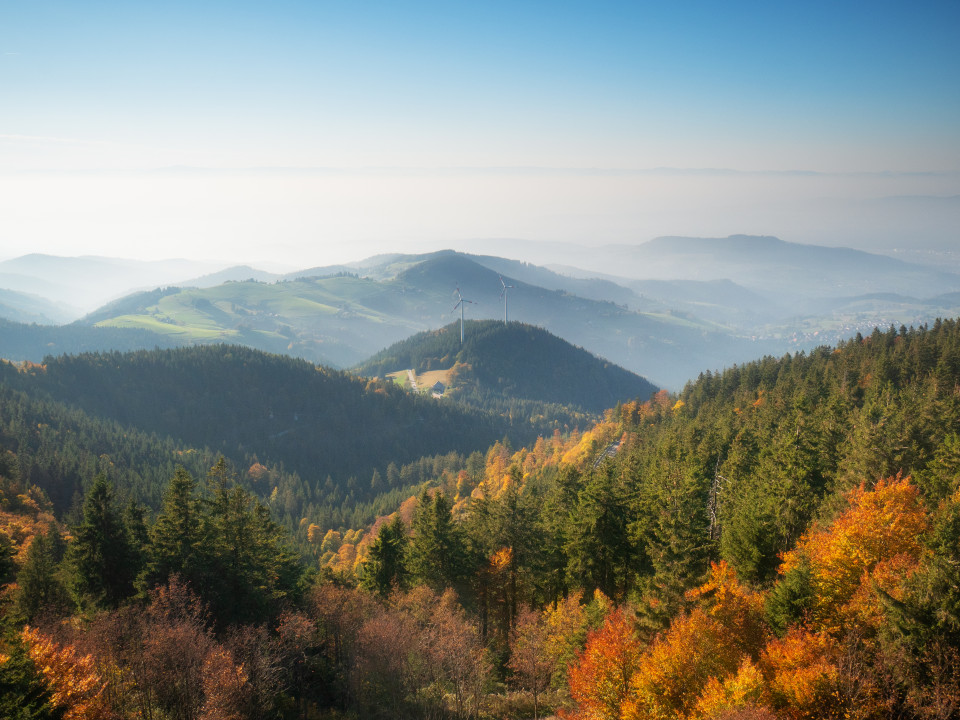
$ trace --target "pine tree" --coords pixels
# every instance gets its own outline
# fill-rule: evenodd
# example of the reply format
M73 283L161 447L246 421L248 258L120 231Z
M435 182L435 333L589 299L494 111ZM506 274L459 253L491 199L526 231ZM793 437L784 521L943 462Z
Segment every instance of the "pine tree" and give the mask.
M74 529L74 541L69 545L68 559L73 572L73 585L78 597L106 607L115 608L124 599L132 595L134 591L134 581L139 571L128 531L121 513L113 503L113 492L105 477L100 475L95 480L85 500L82 523Z
M436 590L455 584L464 579L466 572L467 551L463 532L453 519L450 505L443 493L437 491L431 498L426 489L421 493L412 524L413 536L409 547L408 567L414 582L425 584Z
M195 591L200 591L204 572L204 538L201 525L201 514L196 494L196 480L182 467L177 467L165 494L162 510L151 531L147 565L143 577L147 588L164 583L175 573L192 586Z
M407 583L407 573L405 565L405 559L408 542L405 525L398 513L391 522L382 526L369 550L366 560L361 567L360 585L369 591L384 597L388 596L393 590L405 590Z
M45 532L34 537L27 551L25 562L17 577L16 609L29 622L46 612L57 616L66 613L70 604L69 595L58 568L64 554L65 544L57 528L52 525Z

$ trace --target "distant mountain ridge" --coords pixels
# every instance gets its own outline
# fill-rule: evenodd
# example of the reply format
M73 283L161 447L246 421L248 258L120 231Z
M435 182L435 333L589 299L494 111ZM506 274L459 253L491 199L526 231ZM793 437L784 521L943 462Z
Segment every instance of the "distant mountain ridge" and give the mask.
M137 290L148 290L209 272L221 266L216 264L185 260L145 261L96 256L65 257L36 253L0 261L0 287L23 292L38 294L55 303L61 303L74 309L72 320L113 300Z
M881 287L891 291L924 297L960 289L960 275L910 263L887 256L841 247L829 247L787 242L771 236L732 235L725 238L660 237L638 245L610 245L596 249L595 256L604 258L604 268L607 272L616 267L616 274L640 279L651 278L701 280L727 279L750 289L783 297L849 296L872 292ZM601 269L594 263L592 269Z
M454 289L459 285L464 297L473 301L466 309L467 319L502 319L501 283L498 273L459 253L447 251L421 256L393 256L365 271L379 279L345 271L271 283L231 282L210 288L173 288L134 295L107 306L85 318L80 325L148 330L166 343L189 344L216 342L239 343L264 350L302 357L318 363L342 367L354 366L376 352L419 331L438 328L454 320ZM703 369L703 363L746 361L766 349L731 335L718 326L687 317L673 316L660 306L655 314L645 314L612 302L583 298L562 290L551 290L505 276L505 281L514 286L508 297L510 317L545 329L612 362L647 376L659 384L678 386Z
M55 325L69 321L75 317L75 310L58 303L53 302L39 295L12 290L0 289L0 318L5 318L16 322Z

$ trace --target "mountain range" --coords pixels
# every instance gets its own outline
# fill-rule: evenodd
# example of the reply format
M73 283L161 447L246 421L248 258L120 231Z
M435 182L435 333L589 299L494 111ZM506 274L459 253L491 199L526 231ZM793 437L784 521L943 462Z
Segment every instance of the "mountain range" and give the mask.
M417 255L389 254L344 265L309 268L282 275L247 266L213 269L184 261L137 263L106 258L54 258L37 254L0 263L0 286L36 297L0 295L0 315L10 321L0 339L0 356L38 361L45 355L95 349L132 349L215 342L237 343L337 367L357 366L375 353L418 332L438 329L453 320L457 288L467 300L467 319L503 319L502 282L513 286L507 293L510 318L535 325L664 386L676 389L703 371L720 369L763 355L808 349L888 325L918 325L960 312L960 276L939 269L854 250L803 245L769 237L733 236L726 238L659 238L643 244L583 248L575 246L551 247L550 258L541 265L490 255L470 255L448 251ZM71 316L63 304L93 286L115 299L61 328L47 327Z

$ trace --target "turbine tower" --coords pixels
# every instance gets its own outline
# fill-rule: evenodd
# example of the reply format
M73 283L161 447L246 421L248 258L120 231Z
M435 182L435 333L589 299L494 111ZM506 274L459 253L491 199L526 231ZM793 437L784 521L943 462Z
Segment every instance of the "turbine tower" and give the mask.
M504 320L505 326L508 322L507 290L516 288L512 285L506 285L502 277L498 275L502 286L502 290L500 294L501 299L503 299L504 303Z
M457 286L456 293L458 300L452 311L456 311L459 306L460 310L461 334L461 345L464 341L464 305L467 303L473 304L473 301L463 298L458 287Z

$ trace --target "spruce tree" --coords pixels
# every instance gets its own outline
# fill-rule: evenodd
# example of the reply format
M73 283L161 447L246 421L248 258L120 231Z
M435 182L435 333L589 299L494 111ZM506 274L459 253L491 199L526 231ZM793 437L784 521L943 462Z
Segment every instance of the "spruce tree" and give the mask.
M97 605L113 608L134 592L134 582L139 570L129 534L121 513L114 503L112 490L105 477L98 475L85 499L82 522L74 530L74 541L69 545L68 557L73 573L73 585L79 599L90 601Z
M412 524L413 534L409 549L408 566L414 581L425 584L437 590L457 583L465 577L467 554L464 534L453 519L450 505L443 493L437 492L431 497L425 489L421 494Z
M608 461L586 476L571 518L566 548L568 582L575 587L581 587L588 592L598 589L611 598L622 600L629 585L637 556L628 531L632 517L619 471L614 463Z
M142 579L147 588L166 582L172 574L177 574L198 592L204 575L204 538L201 526L201 515L196 492L196 480L182 467L177 467L165 494L162 509L151 531L147 563Z
M59 531L55 526L51 525L46 532L34 537L27 551L24 564L17 575L17 591L15 597L15 603L18 613L29 623L42 614L62 615L66 613L70 604L69 593L62 579L59 566L64 554L65 544Z
M360 586L382 597L388 596L393 589L404 590L407 584L408 575L405 564L408 541L405 525L398 514L391 522L382 526L368 553L367 558L361 567Z

